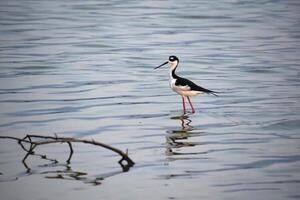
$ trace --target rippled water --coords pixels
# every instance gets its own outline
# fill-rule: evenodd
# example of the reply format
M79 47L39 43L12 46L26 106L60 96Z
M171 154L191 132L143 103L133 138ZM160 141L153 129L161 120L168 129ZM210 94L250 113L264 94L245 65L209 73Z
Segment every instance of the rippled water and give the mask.
M24 154L15 142L1 140L0 159L0 199L218 199L300 199L300 173L300 52L300 2L295 0L278 1L274 0L248 1L231 0L209 1L116 1L21 1L0 1L0 134L21 137L30 134L69 136L101 141L124 150L128 149L130 156L137 164L124 174L116 161L120 158L109 151L86 145L74 145L75 154L71 164L67 166L63 163L69 153L65 145L52 145L38 150L60 159L56 166L32 157L29 162L31 170L28 174L21 161ZM168 84L168 68L152 69L165 61L172 53L180 58L178 73L209 89L222 92L221 97L205 96L192 98L198 113L182 117L181 98L170 90ZM100 185L95 186L90 182L97 177ZM83 177L77 181L69 172ZM57 178L62 173L66 180Z

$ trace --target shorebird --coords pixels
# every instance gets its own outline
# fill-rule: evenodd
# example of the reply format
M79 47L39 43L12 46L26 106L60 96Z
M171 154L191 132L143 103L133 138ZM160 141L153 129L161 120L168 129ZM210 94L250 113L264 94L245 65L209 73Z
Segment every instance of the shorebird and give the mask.
M209 94L213 94L211 95L217 96L215 91L209 90L197 85L193 82L187 79L178 76L175 72L179 63L179 59L175 56L174 55L169 57L169 60L165 62L157 67L153 69L157 69L167 64L170 64L169 77L169 81L171 89L182 97L183 109L184 114L186 114L185 99L186 96L192 110L192 113L196 113L193 105L190 99L190 96L194 96L199 95L204 93Z

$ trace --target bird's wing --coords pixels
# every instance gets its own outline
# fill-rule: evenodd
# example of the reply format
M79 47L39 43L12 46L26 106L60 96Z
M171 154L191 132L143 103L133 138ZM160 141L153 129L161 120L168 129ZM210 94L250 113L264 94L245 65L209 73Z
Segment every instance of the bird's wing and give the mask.
M202 87L197 85L191 81L187 79L179 77L178 78L175 83L176 86L189 88L189 90L199 91L202 92L215 95L217 96L214 91L206 89Z

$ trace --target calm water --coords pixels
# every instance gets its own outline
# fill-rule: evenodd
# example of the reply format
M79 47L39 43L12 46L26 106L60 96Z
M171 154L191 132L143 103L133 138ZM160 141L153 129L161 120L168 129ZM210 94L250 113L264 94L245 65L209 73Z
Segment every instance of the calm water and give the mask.
M91 146L78 144L74 146L75 155L69 168L64 163L69 153L66 145L51 145L39 149L39 153L45 153L61 161L56 165L33 157L28 160L32 172L27 173L21 161L24 153L14 141L0 140L0 189L1 199L107 199L300 199L300 175L300 2L296 0L275 0L247 1L231 0L209 1L168 1L38 1L32 0L24 1L0 1L0 134L21 137L27 134L54 135L98 140L129 152L136 165L124 174L117 162L118 156L109 151ZM218 98L210 95L192 98L198 113L181 118L181 98L170 90L168 84L168 68L152 69L165 61L172 53L180 58L179 74L187 77L206 88L223 92ZM71 175L77 172L83 172L82 179L77 180ZM101 184L96 186L90 182L97 178ZM57 179L60 174L67 180Z

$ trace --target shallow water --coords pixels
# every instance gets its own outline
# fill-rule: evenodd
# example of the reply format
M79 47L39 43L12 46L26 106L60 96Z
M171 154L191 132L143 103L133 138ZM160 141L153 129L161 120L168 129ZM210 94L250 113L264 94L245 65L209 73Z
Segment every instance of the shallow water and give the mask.
M300 2L291 0L285 1L265 0L253 2L228 0L212 1L95 1L12 1L0 1L0 134L21 137L27 134L54 135L83 138L101 141L128 152L136 165L124 174L117 162L119 157L112 152L79 143L74 146L75 154L69 166L65 162L69 152L66 145L52 145L40 148L39 152L55 157L61 162L55 165L33 157L28 162L31 172L27 172L21 161L24 153L14 141L0 140L0 189L1 199L177 199L268 199L300 199L300 89L300 28ZM178 74L187 77L206 88L222 92L218 98L210 95L192 98L198 112L182 117L181 98L168 89L168 67L152 70L167 59L172 53L180 58Z

